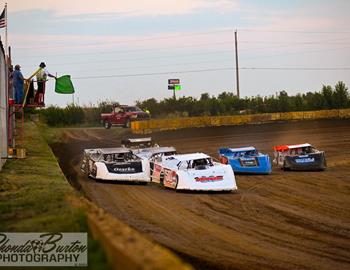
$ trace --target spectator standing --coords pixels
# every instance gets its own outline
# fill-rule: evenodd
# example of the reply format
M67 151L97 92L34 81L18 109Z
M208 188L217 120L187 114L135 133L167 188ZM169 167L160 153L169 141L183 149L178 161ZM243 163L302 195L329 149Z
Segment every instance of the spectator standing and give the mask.
M20 65L16 65L13 74L13 86L15 94L15 103L18 104L22 103L23 96L24 78L21 72L20 67L21 69Z
M9 65L8 70L8 96L11 100L12 99L14 98L13 81L13 71L14 73L13 66L11 65Z

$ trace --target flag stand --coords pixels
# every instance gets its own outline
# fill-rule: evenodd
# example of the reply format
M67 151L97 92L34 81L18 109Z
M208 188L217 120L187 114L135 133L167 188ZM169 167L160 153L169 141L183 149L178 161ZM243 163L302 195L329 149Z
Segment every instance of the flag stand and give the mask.
M7 3L5 3L5 24L6 22L5 29L5 51L7 57L8 55L8 26L7 11Z

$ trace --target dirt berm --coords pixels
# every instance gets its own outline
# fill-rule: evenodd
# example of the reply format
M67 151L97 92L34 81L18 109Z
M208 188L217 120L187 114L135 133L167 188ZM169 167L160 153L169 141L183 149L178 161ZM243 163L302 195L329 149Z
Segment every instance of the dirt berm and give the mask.
M120 221L93 203L85 199L74 197L70 197L69 199L72 205L86 210L89 226L94 238L99 240L105 251L110 265L112 269L151 269L155 270L159 269L180 270L189 270L193 269L190 265L185 263L167 249L149 240L143 235Z
M272 155L272 146L276 145L308 142L325 151L329 168L323 172L284 172L275 167L272 174L267 176L243 175L236 175L239 191L230 193L184 193L162 189L155 185L137 185L96 182L83 176L79 171L82 149L87 148L119 146L120 138L129 134L121 134L120 129L74 129L66 130L62 142L53 146L54 152L59 158L62 169L72 183L83 190L90 200L124 222L161 244L173 250L199 269L350 269L350 120L325 120L316 121L223 127L188 129L156 133L152 134L153 139L163 146L175 146L179 152L204 152L217 157L217 148L225 146L235 147L252 145L264 152Z

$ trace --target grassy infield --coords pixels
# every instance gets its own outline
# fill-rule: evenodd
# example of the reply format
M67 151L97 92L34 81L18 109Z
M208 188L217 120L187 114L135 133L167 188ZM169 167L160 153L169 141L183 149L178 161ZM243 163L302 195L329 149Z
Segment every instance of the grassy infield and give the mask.
M73 208L65 198L68 196L79 196L69 184L61 171L54 155L36 125L30 122L25 122L24 146L27 151L27 158L22 160L8 160L0 174L0 232L87 232L88 228L85 214L81 209ZM98 243L89 237L89 251L88 255L89 261L89 269L104 269L108 268L105 256L101 248Z

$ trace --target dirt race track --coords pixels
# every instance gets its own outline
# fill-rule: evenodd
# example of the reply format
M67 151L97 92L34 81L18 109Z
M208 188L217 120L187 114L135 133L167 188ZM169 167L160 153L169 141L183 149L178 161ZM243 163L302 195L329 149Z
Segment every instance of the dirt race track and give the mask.
M149 237L171 249L199 269L350 269L350 120L335 120L331 121L316 121L192 129L156 133L151 136L162 146L175 146L179 152L203 151L217 158L217 148L224 146L241 146L254 145L262 151L271 154L273 145L309 142L327 153L328 169L323 172L284 172L274 167L272 175L265 176L243 175L235 175L239 191L230 193L183 193L162 189L155 185L134 185L96 182L80 174L79 165L83 148L108 147L119 145L121 136L128 137L127 131L116 128L110 130L98 129L68 129L64 134L62 143L53 145L54 152L59 158L61 166L73 185L83 189L88 198L126 223L144 233Z

